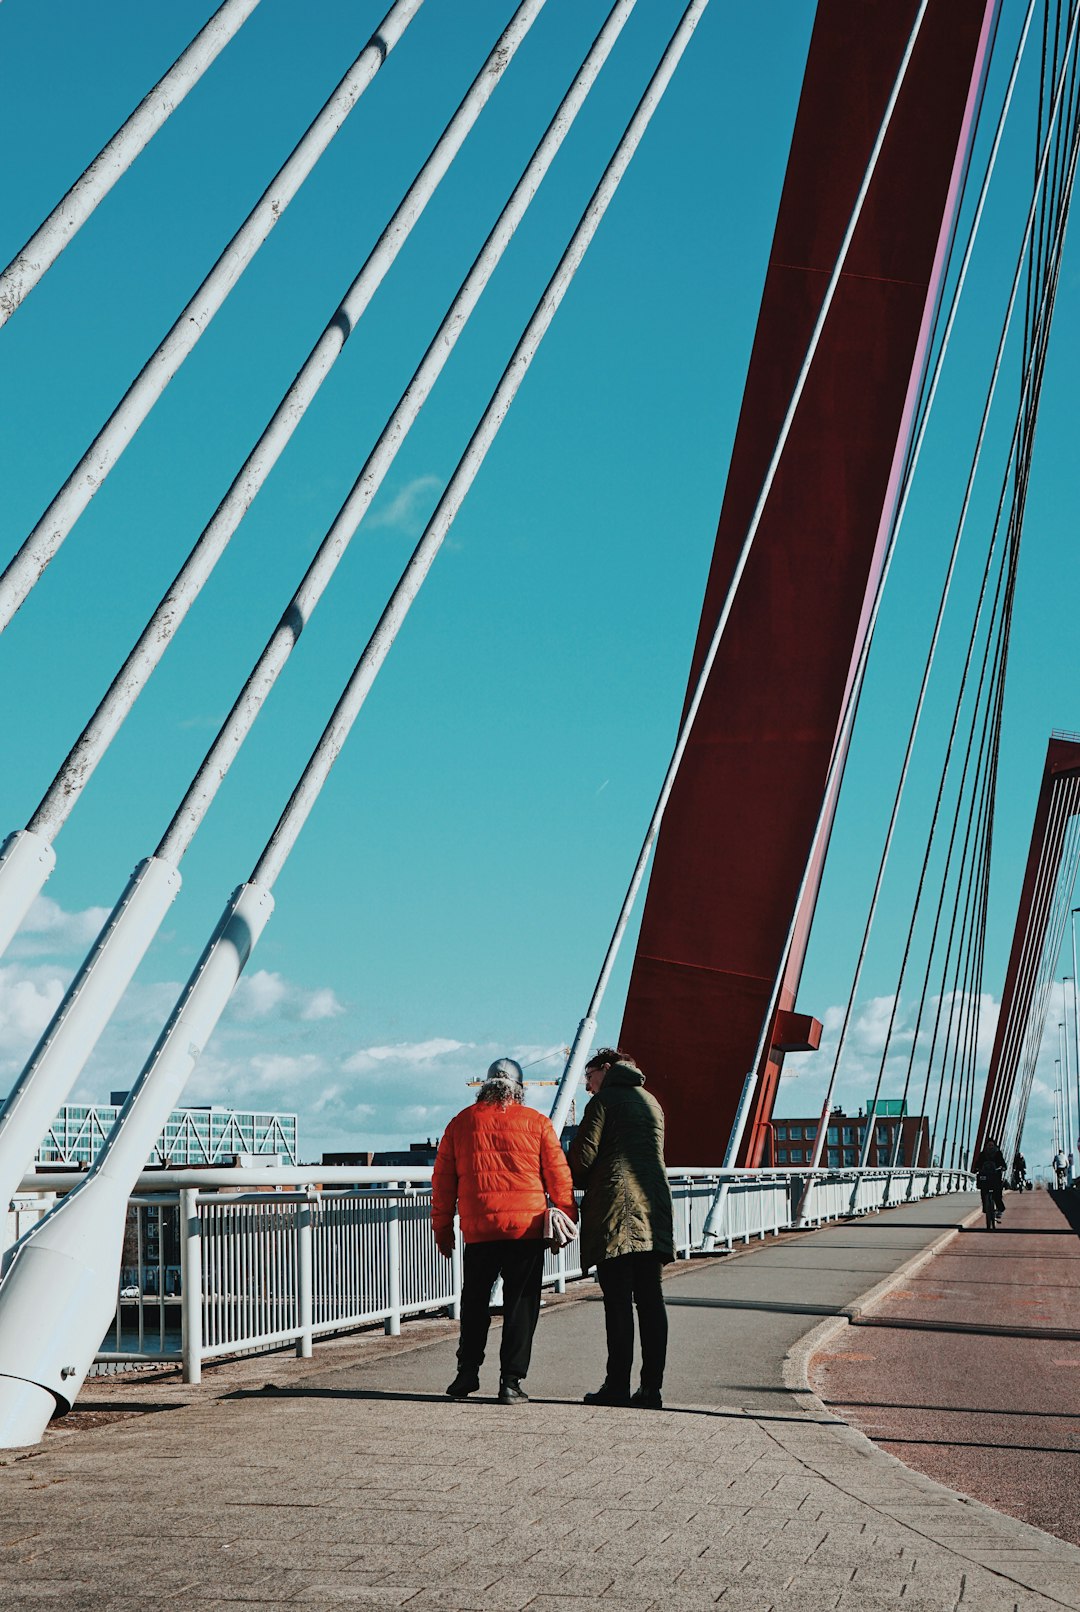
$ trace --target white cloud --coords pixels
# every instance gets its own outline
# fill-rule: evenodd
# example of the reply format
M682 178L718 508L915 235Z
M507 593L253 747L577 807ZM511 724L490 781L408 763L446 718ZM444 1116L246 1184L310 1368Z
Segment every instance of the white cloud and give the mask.
M316 1021L338 1017L346 1011L331 988L327 987L310 993L307 1001L299 1016L306 1021Z
M76 912L68 912L48 896L39 895L34 901L21 927L7 951L11 959L84 953L96 938L109 915L110 908L95 906Z
M67 982L51 968L20 969L10 966L0 968L0 1069L12 1070L13 1065L21 1066L46 1027L61 999Z
M343 1069L350 1073L365 1073L381 1065L397 1063L406 1064L429 1064L449 1054L471 1049L471 1044L443 1038L436 1038L421 1042L403 1042L388 1046L375 1046L357 1051L342 1064Z
M416 478L405 485L398 494L385 504L377 503L365 520L368 530L383 528L393 529L409 536L419 536L423 528L424 512L428 505L434 506L434 494L442 489L442 478L428 474Z
M563 1051L552 1043L533 1045L492 1044L451 1034L427 1033L390 1041L377 1020L360 1025L353 1009L328 985L303 986L277 970L253 968L243 978L197 1064L181 1102L297 1113L302 1159L317 1161L323 1151L401 1148L409 1142L440 1134L451 1117L474 1099L468 1083L482 1077L493 1058L508 1053L542 1077L558 1072ZM143 1066L181 990L179 980L137 979L128 989L70 1095L73 1101L106 1102L113 1090L128 1090ZM0 967L0 1092L10 1087L62 997L76 963L36 956ZM52 901L35 909L33 934L59 955L94 928L103 912L68 913ZM550 1107L551 1090L530 1090L528 1100L539 1108Z
M240 978L227 1011L232 1019L246 1022L274 1017L282 1019L312 1022L334 1018L344 1013L345 1009L331 988L324 987L309 991L297 986L286 980L278 973L265 970L256 970Z
M289 990L279 974L262 970L257 971L241 977L234 992L230 1006L234 1017L246 1020L262 1018L273 1012L285 1000Z

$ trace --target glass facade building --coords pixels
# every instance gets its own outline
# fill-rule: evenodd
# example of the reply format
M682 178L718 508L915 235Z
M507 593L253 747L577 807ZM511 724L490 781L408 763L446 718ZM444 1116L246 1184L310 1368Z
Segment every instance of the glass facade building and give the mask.
M278 1155L285 1164L298 1163L296 1114L241 1111L216 1107L192 1107L173 1110L147 1162L149 1166L181 1167L232 1164L234 1154ZM37 1166L90 1165L100 1151L120 1110L119 1103L95 1105L65 1104L50 1127L34 1158Z

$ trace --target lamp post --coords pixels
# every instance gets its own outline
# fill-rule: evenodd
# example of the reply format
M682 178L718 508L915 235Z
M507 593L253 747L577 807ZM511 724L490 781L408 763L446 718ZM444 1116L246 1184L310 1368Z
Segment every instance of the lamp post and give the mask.
M1072 1131L1069 1041L1067 1026L1064 1020L1059 1022L1059 1047L1062 1057L1062 1099L1063 1121L1065 1137L1065 1150L1071 1157L1072 1151L1071 1135ZM1067 1004L1066 981L1071 977L1065 976L1062 981L1063 999L1063 1015L1067 1013Z
M1080 1149L1080 1005L1078 1005L1077 986L1080 975L1077 965L1076 915L1080 912L1080 908L1072 908L1070 918L1073 970L1073 1018L1078 1122L1077 1145Z

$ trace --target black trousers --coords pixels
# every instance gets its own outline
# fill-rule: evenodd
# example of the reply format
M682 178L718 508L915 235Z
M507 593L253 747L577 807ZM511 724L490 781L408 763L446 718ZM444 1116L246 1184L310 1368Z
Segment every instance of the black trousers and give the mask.
M666 1358L668 1326L661 1281L662 1261L658 1253L644 1252L625 1255L602 1261L596 1267L604 1303L607 1343L606 1382L617 1390L629 1390L634 1352L634 1306L637 1310L641 1347L641 1387L658 1392L662 1387Z
M503 1378L523 1379L528 1373L533 1337L539 1314L545 1244L541 1239L521 1239L470 1243L464 1246L460 1331L457 1359L459 1370L478 1373L484 1358L490 1318L490 1300L495 1281L501 1274L503 1282L503 1326L500 1350L500 1373Z

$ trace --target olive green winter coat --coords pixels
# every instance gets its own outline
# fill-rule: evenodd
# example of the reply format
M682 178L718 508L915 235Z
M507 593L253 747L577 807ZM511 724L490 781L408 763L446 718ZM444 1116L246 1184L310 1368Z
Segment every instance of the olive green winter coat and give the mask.
M582 1269L625 1254L653 1251L666 1262L674 1258L672 1200L663 1157L664 1115L657 1101L643 1089L644 1075L630 1064L612 1064L599 1091L590 1099L569 1150L569 1160L575 1186L585 1189L580 1221Z

